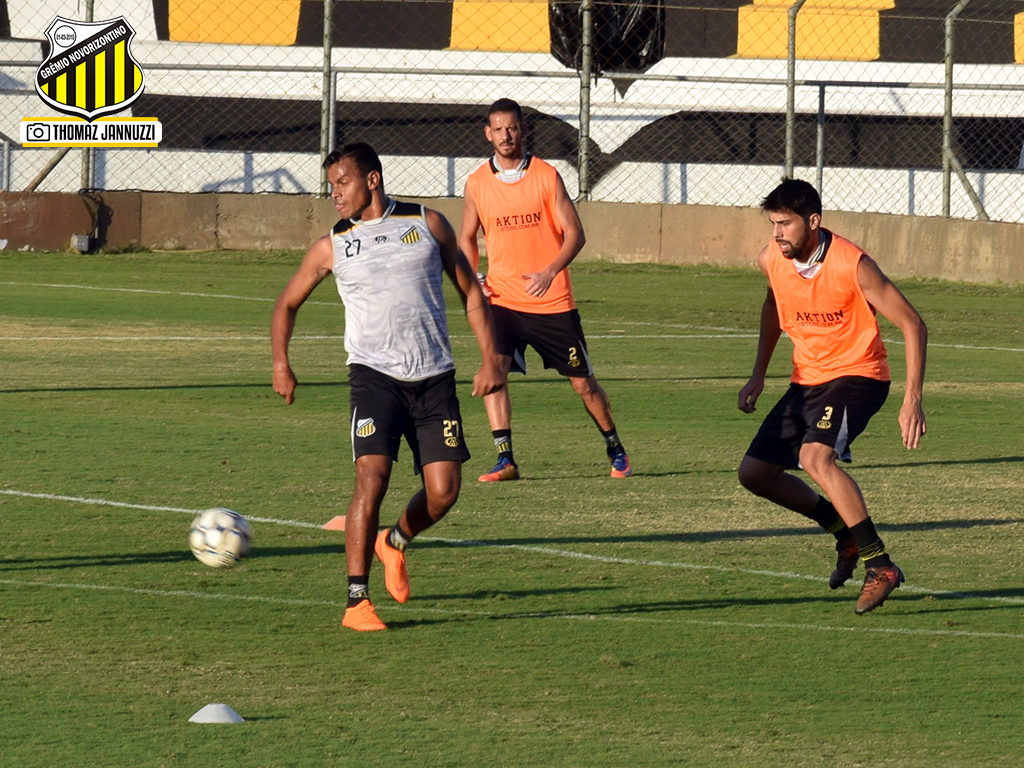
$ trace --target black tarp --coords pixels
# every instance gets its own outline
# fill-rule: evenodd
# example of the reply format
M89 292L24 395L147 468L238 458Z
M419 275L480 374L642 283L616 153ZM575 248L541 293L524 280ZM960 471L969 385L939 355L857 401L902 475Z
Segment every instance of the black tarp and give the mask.
M642 72L659 61L664 56L665 40L665 11L660 0L636 0L615 3L593 0L593 70L595 74L615 72ZM549 22L552 53L563 65L580 70L582 55L582 5L580 1L568 2L549 0Z

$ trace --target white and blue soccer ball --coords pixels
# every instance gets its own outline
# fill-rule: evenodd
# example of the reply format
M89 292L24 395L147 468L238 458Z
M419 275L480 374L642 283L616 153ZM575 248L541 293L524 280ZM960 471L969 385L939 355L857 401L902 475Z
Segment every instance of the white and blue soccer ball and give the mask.
M205 565L216 568L225 568L233 566L248 554L252 538L252 530L250 524L238 513L230 509L218 507L205 510L196 517L192 523L189 536L189 545L194 556Z

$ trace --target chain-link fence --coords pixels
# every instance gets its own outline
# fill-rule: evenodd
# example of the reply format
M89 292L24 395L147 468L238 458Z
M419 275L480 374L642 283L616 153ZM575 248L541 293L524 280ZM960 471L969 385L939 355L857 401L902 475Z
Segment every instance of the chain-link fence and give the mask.
M1024 0L738 0L606 2L591 0L0 0L0 135L4 190L73 191L77 189L323 193L320 159L329 146L367 140L383 157L388 192L409 196L461 196L465 179L490 151L482 130L486 106L499 97L513 97L527 109L529 151L556 163L574 197L611 201L753 206L784 172L816 182L829 209L1024 221ZM164 136L159 148L73 150L57 161L53 149L23 149L15 140L22 117L51 115L34 90L34 77L49 48L42 33L56 16L74 19L125 17L136 31L131 51L145 72L145 93L131 106L132 115L160 118Z

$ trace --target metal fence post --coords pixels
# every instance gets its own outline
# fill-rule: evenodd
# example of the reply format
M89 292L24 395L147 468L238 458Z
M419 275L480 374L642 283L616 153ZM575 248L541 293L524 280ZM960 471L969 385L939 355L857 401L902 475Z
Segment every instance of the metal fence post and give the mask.
M960 0L945 18L945 86L943 120L942 173L943 187L942 196L943 216L947 218L951 216L951 177L954 172L969 197L979 219L989 220L983 204L967 177L953 150L953 105L952 101L955 36L955 21L971 0Z
M4 134L0 134L3 139L3 163L4 167L3 176L3 184L2 191L6 193L11 191L11 181L12 175L11 171L12 153L12 146L13 142L9 137Z
M328 142L328 146L330 150L334 150L336 143L336 122L337 100L337 88L338 72L332 72L330 80L330 96Z
M85 189L91 189L93 186L92 180L93 176L92 161L94 149L86 146L82 151L81 164L81 169L80 188ZM85 7L85 21L90 22L94 21L94 0L86 0Z
M590 200L589 140L590 136L590 97L593 62L593 0L581 0L582 43L580 75L580 93L579 116L580 120L578 158L578 196L580 200Z
M948 218L951 214L951 179L952 165L951 161L953 120L952 114L955 20L971 0L959 0L958 4L948 13L945 19L945 81L942 146L942 215Z
M324 9L323 22L323 60L322 71L323 75L322 86L320 148L320 193L322 197L329 197L330 190L327 175L327 169L322 166L331 150L331 144L333 102L332 71L332 0L323 0Z
M785 141L785 176L792 178L795 164L795 137L796 127L795 104L796 42L796 25L797 15L802 7L806 0L798 0L788 9L787 79L786 83L787 91Z
M816 165L816 187L820 197L823 192L823 176L825 144L825 107L826 83L819 83L819 94L817 124Z

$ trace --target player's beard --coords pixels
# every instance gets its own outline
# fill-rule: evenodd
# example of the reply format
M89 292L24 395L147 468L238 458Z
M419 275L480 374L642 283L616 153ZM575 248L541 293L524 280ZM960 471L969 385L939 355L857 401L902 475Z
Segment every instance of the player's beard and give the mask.
M803 261L810 255L808 245L810 238L810 229L806 227L801 237L795 242L790 240L776 239L776 242L779 246L785 258L792 260ZM782 247L783 242L789 246L789 251Z

